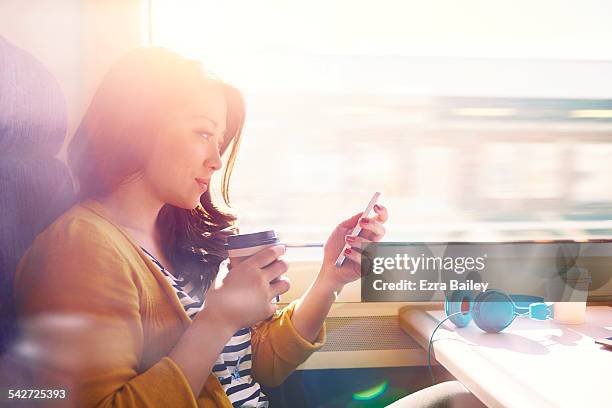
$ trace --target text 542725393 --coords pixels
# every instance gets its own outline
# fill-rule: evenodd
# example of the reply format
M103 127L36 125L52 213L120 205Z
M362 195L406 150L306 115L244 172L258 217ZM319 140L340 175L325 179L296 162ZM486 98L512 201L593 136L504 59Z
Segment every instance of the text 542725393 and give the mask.
M2 402L6 402L20 400L38 400L61 399L67 399L67 391L64 389L30 389L22 388L16 389L4 387L1 394L2 398L0 400Z

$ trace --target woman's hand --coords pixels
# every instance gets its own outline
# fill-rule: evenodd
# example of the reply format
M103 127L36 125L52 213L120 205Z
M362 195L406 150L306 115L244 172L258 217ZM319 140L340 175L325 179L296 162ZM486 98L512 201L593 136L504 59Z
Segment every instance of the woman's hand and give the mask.
M297 331L306 339L311 342L315 341L319 334L324 321L335 299L334 295L342 289L344 285L357 279L361 276L361 256L358 251L359 247L371 241L379 241L385 236L385 229L383 225L387 220L388 216L386 208L381 205L376 205L373 210L377 213L374 217L361 219L362 213L357 214L339 224L334 230L325 244L323 264L318 276L295 306L291 319ZM346 259L341 268L336 267L335 263L346 242L352 249L345 254ZM362 228L360 236L353 239L346 238L357 224L359 221Z
M271 302L275 297L288 291L290 286L288 278L281 276L288 270L288 265L285 261L278 258L285 253L285 246L277 245L262 250L254 255L236 265L232 265L231 270L224 276L218 276L216 280L207 291L205 305L206 314L213 315L220 321L229 325L235 331L252 325L271 316L276 310L275 305Z
M362 214L361 212L342 222L336 227L326 242L324 249L324 259L320 278L337 291L340 291L344 285L361 277L361 257L360 248L363 248L367 243L381 241L385 234L384 224L388 219L388 214L387 209L383 206L379 204L374 206L375 216L370 218L361 218ZM350 247L344 254L346 258L341 268L336 267L335 263L341 251L342 251L346 242ZM358 221L362 229L360 236L354 237L348 235L357 224Z

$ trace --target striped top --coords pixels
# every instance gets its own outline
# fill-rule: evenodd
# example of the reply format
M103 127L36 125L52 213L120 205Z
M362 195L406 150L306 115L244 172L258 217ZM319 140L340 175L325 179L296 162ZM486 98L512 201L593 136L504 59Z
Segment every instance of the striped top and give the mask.
M237 331L225 346L213 366L212 373L217 377L229 399L234 407L252 407L263 408L268 407L268 400L258 384L251 376L251 328L244 328ZM157 266L175 291L188 316L193 320L199 311L204 307L205 295L200 288L195 287L191 282L185 282L185 278L177 278L167 271L157 259L145 249L141 248ZM228 259L221 263L219 273L227 273Z

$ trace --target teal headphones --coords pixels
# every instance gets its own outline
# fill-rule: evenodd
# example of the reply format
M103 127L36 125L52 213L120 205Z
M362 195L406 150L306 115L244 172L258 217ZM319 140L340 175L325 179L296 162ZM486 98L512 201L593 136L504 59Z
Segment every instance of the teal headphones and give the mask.
M524 316L537 320L544 320L552 318L552 303L545 303L542 297L530 295L509 295L496 289L489 289L474 296L470 291L459 290L451 292L445 299L445 311L446 317L440 321L431 334L428 345L427 356L427 364L433 385L435 380L431 366L431 357L433 341L435 333L446 320L450 320L458 328L466 327L472 319L478 327L488 333L499 333L511 324L517 316Z
M537 320L545 320L552 317L551 304L544 303L544 298L530 295L509 295L496 289L489 289L474 296L470 291L453 291L445 300L445 314L456 327L466 327L472 319L480 329L490 333L497 333L503 330L511 324L517 316L525 316Z

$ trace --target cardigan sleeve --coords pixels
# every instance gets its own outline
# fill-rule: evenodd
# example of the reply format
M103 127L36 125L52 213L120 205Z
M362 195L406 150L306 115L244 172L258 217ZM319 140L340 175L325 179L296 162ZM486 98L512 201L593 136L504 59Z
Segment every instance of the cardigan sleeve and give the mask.
M76 219L44 232L38 237L19 263L15 278L15 299L22 335L17 348L26 358L37 382L67 389L67 406L90 407L122 407L167 406L196 407L197 403L189 385L179 367L169 357L165 357L140 373L138 367L143 344L143 330L139 309L139 291L130 269L114 244L99 228L85 220Z
M252 338L253 370L253 377L262 384L268 386L279 386L294 369L302 363L314 352L322 347L326 340L326 329L324 323L314 343L309 342L298 333L290 318L298 301L293 301L284 308L278 311L269 319L259 323L253 328Z

